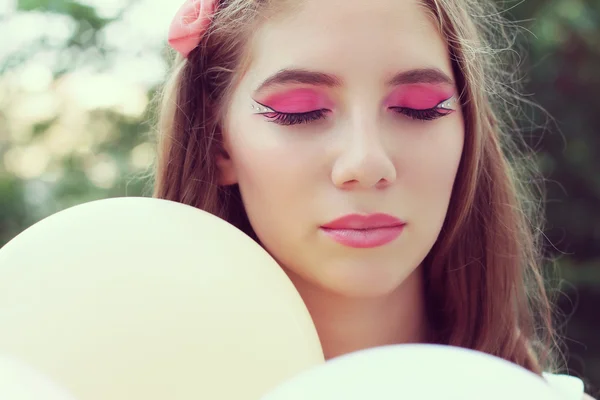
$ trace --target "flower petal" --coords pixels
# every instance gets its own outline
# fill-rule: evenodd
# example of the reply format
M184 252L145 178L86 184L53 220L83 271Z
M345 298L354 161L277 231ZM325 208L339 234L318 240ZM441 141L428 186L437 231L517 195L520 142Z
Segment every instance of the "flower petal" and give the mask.
M215 10L216 0L186 0L173 19L169 30L168 39L170 46L187 58L190 52L197 47L210 24Z

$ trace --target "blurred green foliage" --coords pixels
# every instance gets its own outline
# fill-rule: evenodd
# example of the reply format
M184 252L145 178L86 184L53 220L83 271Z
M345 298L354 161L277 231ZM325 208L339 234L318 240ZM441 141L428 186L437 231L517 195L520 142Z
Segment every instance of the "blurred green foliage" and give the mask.
M549 255L557 256L563 282L559 305L562 311L568 318L563 332L566 336L569 373L585 378L593 393L600 387L600 313L596 307L600 300L600 0L529 0L514 4L502 2L501 8L507 9L507 16L524 28L518 44L525 49L521 66L526 73L525 89L528 99L540 104L554 119L548 122L546 114L537 109L531 109L531 118L537 125L528 135L531 146L537 151L539 163L547 180L547 250ZM43 217L70 206L91 200L124 195L148 195L148 180L141 178L146 170L131 163L133 153L149 140L151 109L133 118L114 110L100 108L93 111L82 127L101 134L102 140L92 140L85 150L52 155L45 172L34 176L18 176L10 166L10 161L32 149L32 144L42 144L58 121L56 115L37 122L30 127L25 139L15 139L8 105L14 100L6 93L0 96L0 161L0 245ZM123 5L123 12L112 18L101 17L92 6L65 0L18 0L18 11L51 13L65 15L74 23L71 35L62 45L63 60L59 59L53 66L53 79L58 80L78 65L77 56L95 50L98 65L105 65L112 50L106 47L103 38L104 30L119 19L132 3ZM0 62L0 78L18 69L47 45L42 37L41 42L11 54ZM92 156L100 160L99 165L112 165L114 180L107 186L90 177L90 160ZM156 87L147 87L149 100Z

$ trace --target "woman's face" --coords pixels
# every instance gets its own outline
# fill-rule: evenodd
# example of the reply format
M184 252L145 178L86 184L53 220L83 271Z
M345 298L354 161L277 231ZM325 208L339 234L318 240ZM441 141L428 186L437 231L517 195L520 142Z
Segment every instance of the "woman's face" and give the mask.
M230 157L219 161L223 184L238 183L249 219L261 243L286 270L313 286L350 296L379 296L393 291L418 267L437 239L446 214L463 147L464 125L447 48L425 8L415 0L306 0L290 13L268 21L256 32L251 45L251 63L235 90L224 127L225 145ZM348 215L359 217L330 225L332 221ZM381 218L371 214L386 214L389 218Z

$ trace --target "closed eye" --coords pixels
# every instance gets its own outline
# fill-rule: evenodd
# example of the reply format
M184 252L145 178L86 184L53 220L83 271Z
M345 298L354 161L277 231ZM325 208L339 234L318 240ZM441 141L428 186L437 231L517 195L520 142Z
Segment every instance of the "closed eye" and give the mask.
M456 98L454 96L449 99L445 100L441 102L436 106L432 108L426 109L415 109L404 107L390 107L390 109L400 114L406 115L410 118L417 120L428 121L434 120L445 116L450 114L455 111L452 107L456 102Z
M330 110L321 109L302 113L284 113L275 111L267 112L262 114L271 122L286 126L304 124L322 119Z
M286 126L304 124L322 119L331 110L325 109L321 109L298 113L286 113L277 111L265 105L255 101L258 104L251 107L257 111L259 115L266 117L269 121L277 124Z
M402 107L390 107L391 110L400 114L402 114L412 119L424 121L429 121L437 119L445 116L450 114L455 111L436 107L428 109L421 110Z

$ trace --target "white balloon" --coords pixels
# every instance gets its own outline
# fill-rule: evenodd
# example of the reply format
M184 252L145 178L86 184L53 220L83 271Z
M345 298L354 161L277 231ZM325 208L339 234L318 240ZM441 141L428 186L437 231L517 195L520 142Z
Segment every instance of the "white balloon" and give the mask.
M0 399L5 400L74 400L74 398L49 378L31 367L22 361L12 357L4 356L0 356Z
M537 375L511 362L480 352L449 346L422 344L406 344L380 347L353 353L334 359L300 374L278 386L262 398L262 400L331 400L335 399L354 400L519 400L558 400L557 396L545 381Z

